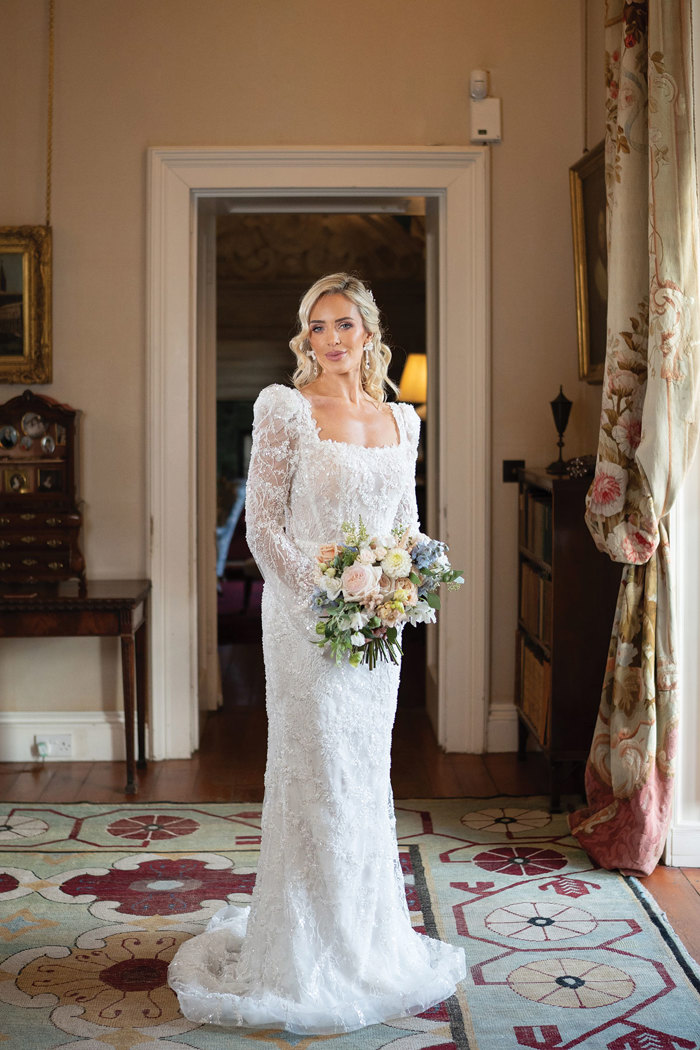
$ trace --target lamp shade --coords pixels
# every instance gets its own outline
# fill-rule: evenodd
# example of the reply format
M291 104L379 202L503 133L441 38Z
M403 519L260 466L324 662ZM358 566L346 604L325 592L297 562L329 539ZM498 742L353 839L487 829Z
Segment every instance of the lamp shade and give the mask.
M399 397L401 401L417 404L424 404L427 399L427 359L426 354L416 353L410 353L406 361L400 381Z

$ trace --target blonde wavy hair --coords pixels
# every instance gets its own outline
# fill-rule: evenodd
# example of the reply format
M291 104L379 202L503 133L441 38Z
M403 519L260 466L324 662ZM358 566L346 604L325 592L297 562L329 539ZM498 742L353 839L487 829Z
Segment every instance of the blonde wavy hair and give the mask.
M291 380L297 389L301 389L313 381L318 375L316 362L309 355L309 321L312 309L321 297L331 294L342 294L356 306L361 316L364 327L371 340L368 364L361 367L361 380L364 391L377 402L385 401L388 386L398 395L398 389L388 376L388 369L392 354L389 347L383 340L379 311L371 292L357 276L344 273L337 273L322 277L311 286L301 299L298 314L298 332L290 341L289 345L296 358L297 366Z

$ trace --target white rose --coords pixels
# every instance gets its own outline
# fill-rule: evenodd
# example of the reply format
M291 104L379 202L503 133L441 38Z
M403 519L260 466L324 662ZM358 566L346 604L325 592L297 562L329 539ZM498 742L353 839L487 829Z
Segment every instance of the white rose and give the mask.
M341 579L324 575L320 583L320 588L325 591L328 597L333 600L337 597L341 589Z
M368 547L362 547L359 552L356 560L361 562L362 564L371 565L375 562L375 552Z

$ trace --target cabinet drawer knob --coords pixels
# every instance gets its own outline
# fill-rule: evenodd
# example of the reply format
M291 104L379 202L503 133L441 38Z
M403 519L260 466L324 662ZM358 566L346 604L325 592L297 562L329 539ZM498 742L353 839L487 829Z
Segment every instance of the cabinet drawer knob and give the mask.
M55 570L56 570L60 569L64 567L64 563L62 562L58 562L54 561L49 563L49 568Z
M47 546L54 548L61 546L62 542L60 539L51 539L47 541Z
M27 559L22 559L22 564L28 567L29 567L33 566L37 564L37 560L36 559L26 558Z
M10 519L6 517L0 517L0 526L10 525Z
M24 513L20 515L21 520L27 521L32 520L37 516L33 513Z
M49 526L57 526L62 523L62 519L60 518L51 517L46 519L46 524Z
M21 537L21 542L27 544L36 543L36 536L28 535Z
M0 570L6 570L10 568L11 567L11 563L6 562L2 561L4 562L0 562Z
M11 545L9 540L0 540L0 548L6 548L10 546Z

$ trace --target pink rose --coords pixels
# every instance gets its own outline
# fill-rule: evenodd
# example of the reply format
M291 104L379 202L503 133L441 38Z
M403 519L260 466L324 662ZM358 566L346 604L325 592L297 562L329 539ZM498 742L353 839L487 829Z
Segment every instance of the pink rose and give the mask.
M631 523L622 521L618 524L612 532L608 540L609 546L616 560L629 564L645 564L654 552L657 545L656 537Z
M619 369L611 374L609 378L609 392L614 396L621 396L619 397L632 396L636 392L639 386L639 378L635 373L624 369Z
M618 424L612 428L611 435L613 439L624 454L630 458L634 458L635 452L639 445L641 440L642 430L641 419L624 414L620 418Z
M369 548L361 548L356 559L361 563L367 565L372 565L375 560L375 552Z
M387 598L393 593L395 585L394 580L385 573L382 572L378 582L378 589L379 595L383 598Z
M379 578L381 571L378 566L366 565L357 560L353 565L346 567L343 571L340 582L343 595L347 601L363 603L368 601L379 594Z
M376 561L381 561L386 554L387 546L379 537L372 537L369 543L370 548L373 550Z
M627 485L627 471L617 464L607 461L601 460L598 464L595 477L588 496L589 512L608 517L623 510Z
M338 544L323 544L320 548L317 557L318 561L326 563L332 561L340 551Z

